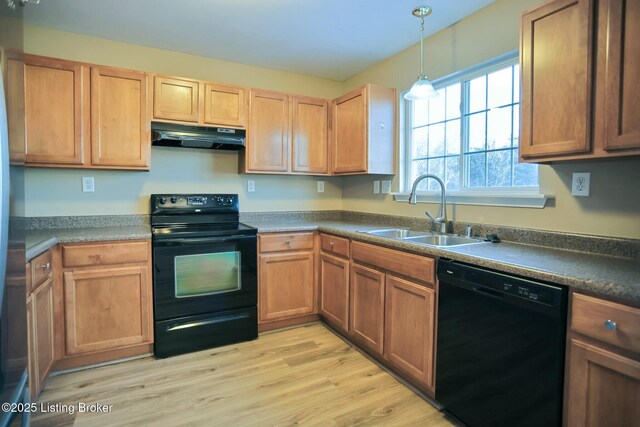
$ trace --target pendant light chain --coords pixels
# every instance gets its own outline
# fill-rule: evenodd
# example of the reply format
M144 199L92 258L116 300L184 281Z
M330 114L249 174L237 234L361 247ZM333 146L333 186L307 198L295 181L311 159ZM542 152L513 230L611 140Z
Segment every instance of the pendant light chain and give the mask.
M424 34L424 17L421 17L421 26L420 33L421 31L420 42L420 76L424 76L424 50L423 46Z

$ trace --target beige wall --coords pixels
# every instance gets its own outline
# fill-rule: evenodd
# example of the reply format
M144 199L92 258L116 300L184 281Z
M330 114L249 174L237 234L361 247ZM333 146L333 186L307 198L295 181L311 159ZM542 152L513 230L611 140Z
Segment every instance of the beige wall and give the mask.
M449 217L460 221L517 226L600 235L640 238L640 191L636 188L640 180L640 158L605 161L574 162L551 166L540 166L540 185L542 191L557 196L549 208L537 209L474 206L456 206L449 209ZM425 40L425 70L432 80L492 58L518 48L520 14L538 4L541 0L498 0L487 7ZM385 213L408 216L424 217L424 210L429 209L433 215L437 212L437 205L428 204L416 206L395 202L388 196L372 194L372 177L343 177L343 208L347 210ZM367 82L377 83L396 88L400 91L408 89L418 75L419 44L410 48L378 64L345 82L344 91ZM591 172L591 196L586 198L572 197L570 189L572 172ZM391 189L399 190L399 179L395 178Z
M237 153L190 149L152 148L151 172L144 172L26 168L26 216L46 216L148 213L148 196L153 193L168 192L222 192L239 193L241 209L245 211L309 210L341 209L341 178L285 177L237 174ZM332 98L342 93L342 83L291 73L112 41L26 25L25 30L25 51L30 53L87 62L195 78L281 91L305 95ZM96 193L81 193L81 176L95 176ZM249 178L256 181L256 193L246 193L246 182ZM317 193L316 185L317 180L325 180L325 193Z

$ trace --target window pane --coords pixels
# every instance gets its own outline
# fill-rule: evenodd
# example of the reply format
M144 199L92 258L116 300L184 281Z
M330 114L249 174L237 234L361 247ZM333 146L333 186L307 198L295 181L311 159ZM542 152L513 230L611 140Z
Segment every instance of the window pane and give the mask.
M240 289L240 252L227 252L176 256L174 260L175 282L175 297L181 298L234 291Z
M520 107L521 106L517 105L513 107L513 129L512 133L513 137L512 141L512 146L517 148L519 144L520 128L519 121L520 123Z
M420 160L418 161L413 161L412 164L411 182L415 181L416 178L422 175L427 173L427 160ZM418 184L418 190L426 190L426 184L424 180Z
M509 148L511 145L511 131L512 107L504 107L490 110L488 113L487 138L487 148L490 149Z
M482 76L472 80L469 83L469 112L471 113L487 109L486 108L486 76Z
M429 157L440 156L444 155L445 133L445 124L443 123L433 125L429 126Z
M485 166L485 153L479 153L467 155L468 161L468 173L469 187L483 187L486 185Z
M519 102L520 98L520 69L519 64L515 64L513 68L513 76L514 98L514 103Z
M461 84L455 84L446 87L446 116L447 120L459 118L461 114L460 108L461 104Z
M446 155L455 154L459 154L461 146L460 133L460 119L453 120L446 123Z
M487 153L488 171L488 179L487 185L490 187L506 187L511 185L511 150L504 150Z
M433 174L443 179L444 179L444 158L438 159L430 159L429 161L428 168L429 172L427 173ZM432 179L428 179L428 190L440 190L440 186L436 181Z
M429 105L429 123L435 123L439 122L444 121L445 117L445 100L446 94L444 88L437 90L439 96L435 98L432 98L428 101Z
M446 157L446 180L445 182L447 190L460 190L460 156L454 157Z
M485 121L486 113L482 113L474 114L469 117L469 151L478 151L485 150L486 134L486 125Z
M427 157L428 151L428 128L429 127L426 126L413 130L412 139L412 158L422 158Z
M492 108L512 103L512 68L509 67L505 69L497 71L488 75L488 108Z
M418 100L413 102L413 112L412 123L413 127L423 126L428 123L428 100Z
M513 152L514 170L514 186L538 186L538 165L529 163L518 163L518 150L514 148Z

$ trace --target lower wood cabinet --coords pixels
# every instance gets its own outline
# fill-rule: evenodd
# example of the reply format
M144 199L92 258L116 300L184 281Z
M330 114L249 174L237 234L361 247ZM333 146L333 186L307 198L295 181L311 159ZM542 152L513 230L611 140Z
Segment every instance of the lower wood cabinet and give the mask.
M403 372L429 387L433 387L435 315L435 291L423 285L387 274L386 282L384 355L386 359Z
M351 264L350 300L350 311L349 334L353 339L366 348L375 353L381 355L383 351L384 327L385 281L385 274L378 271L355 264Z
M320 304L319 311L324 320L333 327L347 334L349 327L349 280L350 276L349 271L349 260L340 258L323 253L320 254L320 282L321 280Z
M66 355L73 355L117 348L130 345L151 342L152 330L150 311L151 284L147 266L130 266L132 267L91 269L90 270L64 272L64 295L66 335L65 340Z

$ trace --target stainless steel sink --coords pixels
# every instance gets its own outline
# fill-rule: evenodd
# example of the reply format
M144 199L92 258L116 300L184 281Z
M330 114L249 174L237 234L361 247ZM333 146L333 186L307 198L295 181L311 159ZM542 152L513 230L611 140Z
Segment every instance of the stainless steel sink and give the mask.
M464 237L460 236L442 235L430 235L426 236L414 237L409 237L401 240L409 242L420 244L443 247L465 245L483 243L483 241L477 239Z
M407 229L394 228L392 229L368 230L360 231L360 232L377 236L395 239L400 239L415 238L429 236L433 235L433 233L425 231L419 231Z

